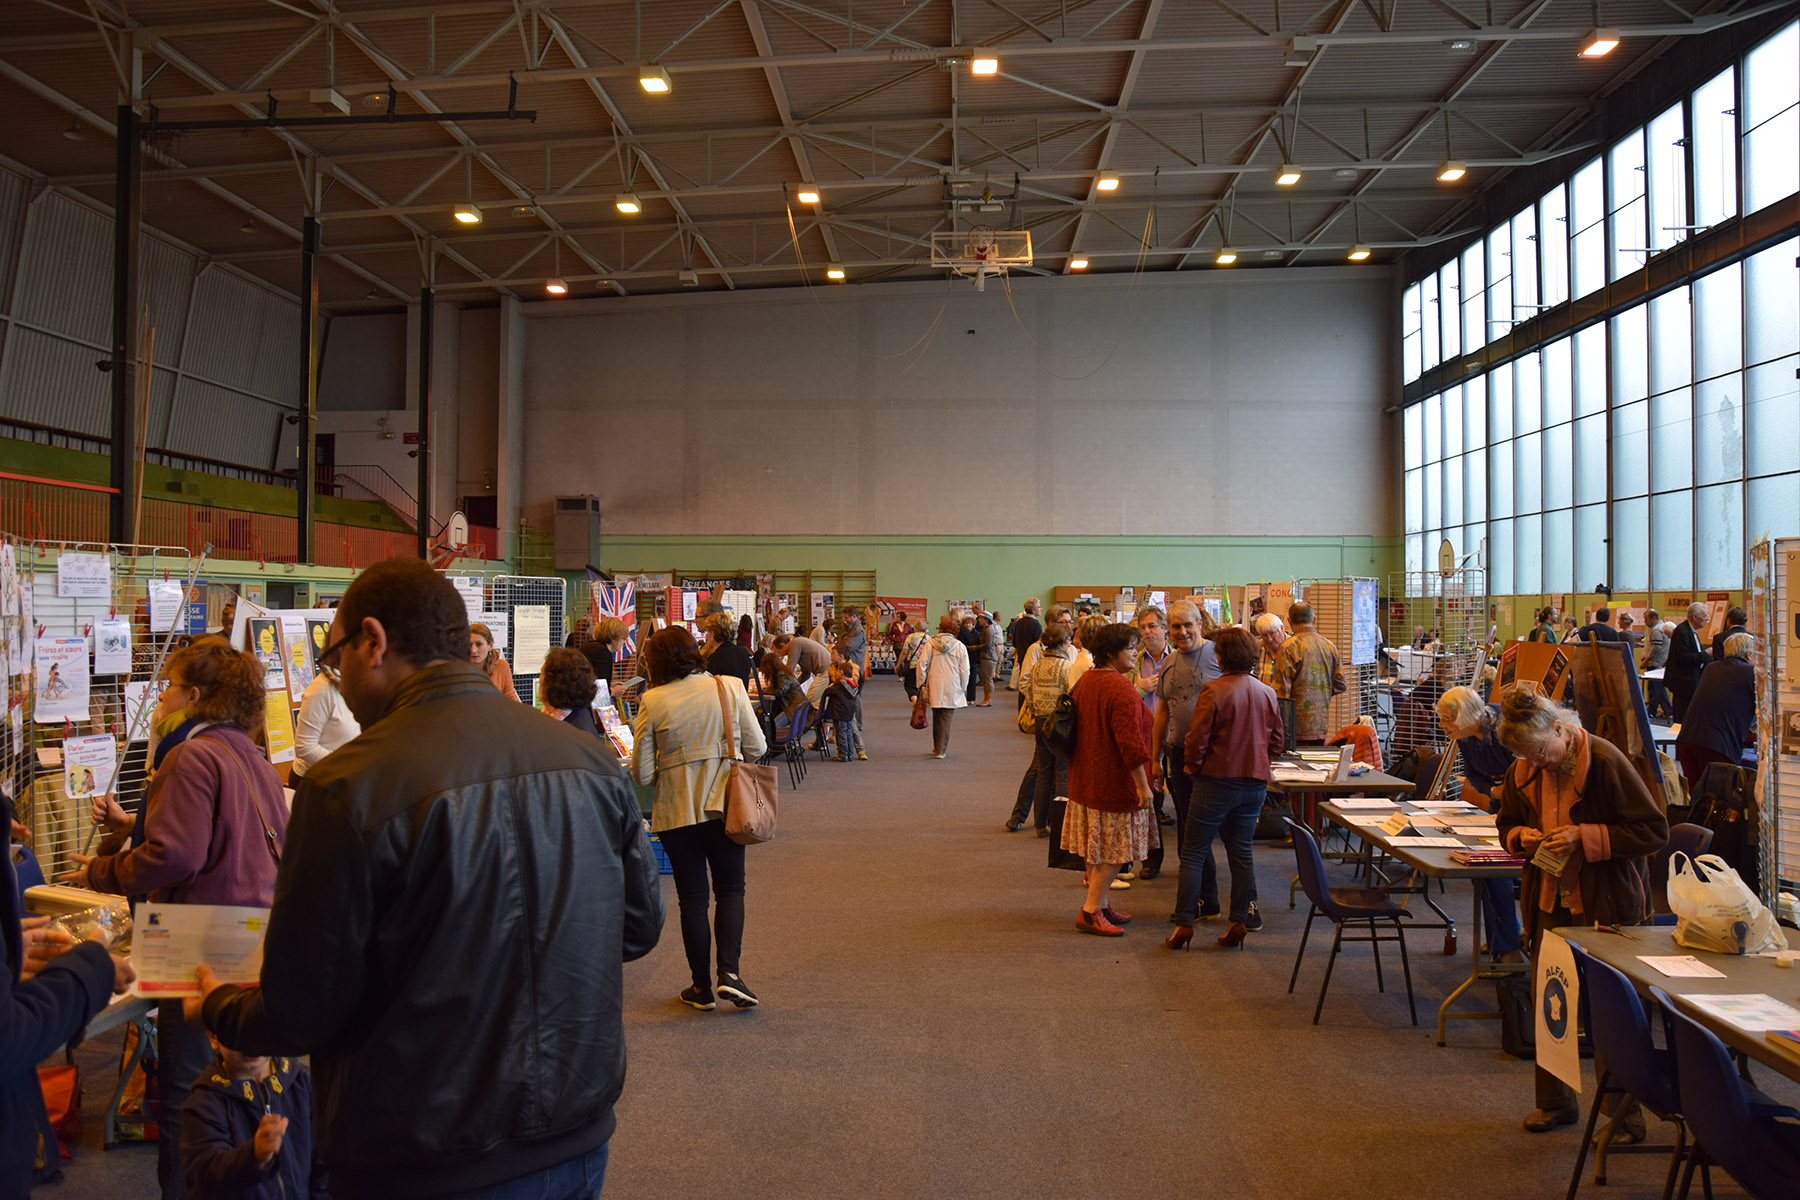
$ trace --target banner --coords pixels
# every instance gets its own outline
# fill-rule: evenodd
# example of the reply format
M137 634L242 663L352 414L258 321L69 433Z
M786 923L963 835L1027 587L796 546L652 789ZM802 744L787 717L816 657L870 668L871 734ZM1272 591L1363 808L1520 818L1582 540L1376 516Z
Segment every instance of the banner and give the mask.
M1537 959L1535 996L1537 1065L1579 1092L1582 1088L1578 1035L1579 987L1574 958L1568 943L1557 933L1551 931L1544 934Z

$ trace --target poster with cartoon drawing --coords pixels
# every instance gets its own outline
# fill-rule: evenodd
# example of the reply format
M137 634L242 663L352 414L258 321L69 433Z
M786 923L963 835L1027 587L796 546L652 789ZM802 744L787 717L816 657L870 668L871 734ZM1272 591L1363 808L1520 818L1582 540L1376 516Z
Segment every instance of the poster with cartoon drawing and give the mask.
M94 625L94 675L99 676L126 675L131 673L131 629L129 620L122 617L100 619Z
M63 743L65 789L69 799L80 799L105 794L113 790L117 763L117 742L109 735L65 739Z
M88 646L86 637L44 637L36 640L36 701L34 715L39 725L65 721L85 721L89 719L89 689Z

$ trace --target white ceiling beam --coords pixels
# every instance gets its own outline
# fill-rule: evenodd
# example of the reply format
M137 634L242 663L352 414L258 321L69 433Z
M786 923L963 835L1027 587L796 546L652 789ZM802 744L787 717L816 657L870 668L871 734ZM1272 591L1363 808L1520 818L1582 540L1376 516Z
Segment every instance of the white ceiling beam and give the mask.
M1133 54L1120 90L1115 110L1122 113L1128 109L1146 57L1142 52ZM1121 123L1113 120L1109 125L1097 156L1096 167L1102 171L1108 166L1117 141ZM1149 0L1140 27L1139 40L1153 38L1156 25L1161 15L1164 0ZM1078 250L1088 221L1089 212L1085 209L1075 225L1070 242L1071 249ZM1087 197L1088 206L1095 204L1100 195L1097 187L1098 173L1094 183L1090 184Z
M816 184L806 145L795 128L794 116L778 67L768 66L763 71L778 117L785 128L791 130L786 139L798 174L796 184ZM773 50L759 8L754 0L739 0L739 7L759 56L773 57ZM838 261L841 255L835 236L828 224L821 224L820 231L829 261ZM817 217L823 218L829 211L822 197L820 202L812 207ZM797 257L803 254L796 236L793 249Z

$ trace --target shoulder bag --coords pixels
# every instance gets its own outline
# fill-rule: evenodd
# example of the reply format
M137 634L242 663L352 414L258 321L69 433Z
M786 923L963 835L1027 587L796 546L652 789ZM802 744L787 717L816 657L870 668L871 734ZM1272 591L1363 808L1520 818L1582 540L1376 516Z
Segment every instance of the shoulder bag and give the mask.
M726 787L725 825L727 836L739 844L752 845L771 840L776 834L778 781L777 770L773 765L738 762L735 744L735 723L722 679L715 677L730 755Z
M1076 747L1077 733L1077 712L1071 691L1067 691L1060 696L1051 715L1040 723L1040 727L1045 743L1053 753L1065 759L1072 758Z
M252 807L256 811L264 833L266 846L276 867L279 868L281 863L281 844L264 814L253 783L237 754L228 744L217 739L206 738L204 739L220 747L222 753L231 760L245 783L249 800Z

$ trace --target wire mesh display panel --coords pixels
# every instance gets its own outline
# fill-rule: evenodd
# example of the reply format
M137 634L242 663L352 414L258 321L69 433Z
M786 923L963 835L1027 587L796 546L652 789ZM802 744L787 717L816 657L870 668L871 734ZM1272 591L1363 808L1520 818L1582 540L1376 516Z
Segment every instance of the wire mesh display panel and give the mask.
M1416 748L1421 755L1445 749L1448 743L1435 718L1436 699L1453 686L1480 686L1474 674L1490 629L1485 574L1480 569L1450 572L1396 572L1389 576L1386 620L1387 662L1380 689L1388 698L1393 719L1385 742L1390 761Z
M562 646L566 636L566 580L551 576L514 576L498 575L488 581L488 601L491 611L502 612L507 615L515 690L523 702L531 703L536 679L542 664L542 655L532 643L532 629L541 609L546 609L547 633L543 652ZM521 611L528 618L521 629Z
M29 571L29 546L13 534L0 532L0 652L7 660L0 668L7 683L7 718L5 728L0 728L0 784L17 819L28 828L31 824L32 788L36 761L32 745L32 679L27 651L29 645L28 616L23 610L21 570ZM15 847L15 869L22 861L20 848Z
M1760 881L1764 901L1773 903L1776 890L1794 892L1800 884L1800 656L1792 648L1800 628L1800 538L1758 543L1752 550L1751 631L1757 643L1752 656L1759 684L1758 755L1765 768L1759 774Z
M1297 597L1313 607L1315 631L1337 646L1343 676L1348 686L1346 692L1333 696L1328 707L1329 723L1334 731L1349 725L1364 715L1374 718L1378 710L1377 687L1379 672L1375 645L1366 627L1362 637L1357 636L1357 602L1360 595L1366 609L1376 605L1377 581L1371 578L1296 580Z

